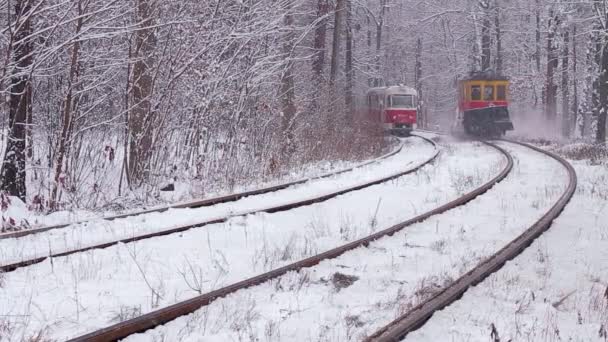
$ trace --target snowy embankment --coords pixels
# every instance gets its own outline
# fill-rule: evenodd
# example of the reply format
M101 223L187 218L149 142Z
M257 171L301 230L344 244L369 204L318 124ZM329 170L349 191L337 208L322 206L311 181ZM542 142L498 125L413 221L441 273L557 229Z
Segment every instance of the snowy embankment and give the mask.
M98 197L98 202L106 204L97 210L76 209L62 210L46 214L30 210L27 224L20 227L42 227L67 224L87 220L101 219L110 216L141 212L141 207L148 209L162 208L180 202L212 198L274 186L303 179L318 177L339 170L355 167L364 163L359 161L331 160L333 161L321 161L309 163L298 168L272 176L267 176L263 179L253 179L246 183L239 182L230 186L222 186L218 184L209 184L212 180L199 180L180 177L181 181L169 181L165 184L174 184L175 191L162 192L157 189L142 192L146 194L128 193L123 197L118 196L110 190L117 186L121 174L120 167L106 167L113 165L112 163L97 165L96 170L102 170L93 177L101 190L88 195L92 197ZM396 150L400 143L397 139L389 141L386 153ZM123 150L118 148L115 152L114 160L123 160ZM38 189L41 184L35 183L29 183L27 189ZM95 182L82 187L93 189ZM35 194L35 190L30 192Z
M405 145L400 153L383 161L330 178L319 179L267 194L247 197L237 201L200 208L171 209L167 211L142 215L107 221L101 219L73 225L63 228L15 239L0 240L0 264L7 264L49 255L140 235L152 233L177 227L205 222L228 216L239 216L250 212L325 195L339 189L344 189L405 170L418 164L429 158L436 150L431 144L418 138L410 138L404 142Z
M0 290L0 317L15 327L6 340L19 340L21 336L31 336L42 330L45 336L61 340L175 303L334 247L402 221L446 202L493 177L504 164L503 158L497 151L478 143L448 145L435 166L430 165L416 173L390 182L347 194L325 202L281 213L236 217L225 223L172 235L51 260L4 275L4 285ZM432 152L427 145L416 145L401 156L400 169L418 153L427 157ZM392 163L383 163L375 172L375 178L386 168L391 169ZM183 211L171 211L166 219L174 218ZM147 222L155 222L146 215Z
M557 162L536 152L510 144L502 145L514 155L515 168L508 178L487 193L465 206L437 216L394 235L371 244L368 248L361 248L298 273L293 272L283 277L218 300L211 305L154 330L127 338L130 342L155 340L192 341L260 340L265 341L337 341L360 340L406 311L473 267L485 257L492 254L532 224L550 208L563 191L568 176ZM437 341L449 340L441 337L430 340Z
M521 256L506 264L504 268L479 285L469 290L460 301L433 316L423 328L407 337L407 341L488 341L494 335L498 341L608 341L608 166L584 161L572 162L578 174L578 188L575 196L563 213L554 223L550 230L533 243Z

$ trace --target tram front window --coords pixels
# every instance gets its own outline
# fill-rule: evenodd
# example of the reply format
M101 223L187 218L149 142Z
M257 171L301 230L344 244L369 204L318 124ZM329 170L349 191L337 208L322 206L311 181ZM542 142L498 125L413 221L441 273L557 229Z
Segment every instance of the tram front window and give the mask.
M474 101L479 101L482 99L481 94L481 86L477 85L473 85L472 87L471 85L471 100Z
M392 95L390 98L390 104L391 108L413 108L416 106L414 96L412 95Z
M486 85L484 89L484 101L494 101L494 86L490 85Z

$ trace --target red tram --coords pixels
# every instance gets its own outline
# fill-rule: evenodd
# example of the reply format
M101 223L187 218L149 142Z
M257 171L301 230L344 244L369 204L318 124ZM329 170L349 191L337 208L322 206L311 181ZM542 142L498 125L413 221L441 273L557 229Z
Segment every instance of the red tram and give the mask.
M473 73L469 78L459 81L458 88L459 95L458 106L458 111L455 124L456 131L463 131L469 135L481 137L493 137L505 135L506 131L515 129L509 117L508 104L508 96L509 80L505 77L497 76L490 72L485 73Z
M411 131L415 128L417 122L418 104L418 96L416 90L412 88L404 86L393 86L389 87L371 88L366 95L369 118L373 121L382 124L384 130L391 133L399 135L409 135Z

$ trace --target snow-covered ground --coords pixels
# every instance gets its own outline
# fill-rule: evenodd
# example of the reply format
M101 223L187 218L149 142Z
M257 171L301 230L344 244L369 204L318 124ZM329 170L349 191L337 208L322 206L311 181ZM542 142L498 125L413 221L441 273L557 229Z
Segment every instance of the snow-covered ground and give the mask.
M129 342L158 340L175 341L224 341L235 340L286 341L337 341L360 340L426 298L438 289L469 270L483 258L497 250L532 224L551 206L565 188L566 172L557 162L543 155L525 148L508 144L502 145L514 155L516 165L510 176L487 193L465 206L437 216L394 235L371 244L368 248L361 248L297 273L293 272L280 278L217 300L207 307L151 331L128 338ZM432 341L448 341L442 336L436 336ZM472 183L479 186L481 179ZM460 165L467 165L462 159Z
M320 161L305 165L298 169L295 169L271 179L259 180L252 181L246 184L237 184L232 188L223 188L215 186L205 191L204 196L200 198L202 189L200 184L193 184L182 181L174 182L175 191L169 192L161 192L155 191L155 196L148 196L148 201L153 205L142 208L144 210L165 207L179 202L196 200L224 196L230 194L239 193L274 186L303 179L318 177L336 171L354 167L365 163L354 161ZM96 211L80 209L61 210L46 214L29 210L27 223L20 227L39 227L61 225L86 220L100 219L104 217L132 213L136 213L142 209L137 206L133 207L135 203L142 203L141 201L131 198L117 198L111 201L112 195L103 192L94 194L98 197L103 197L106 206ZM102 183L109 183L105 186L99 188L107 188L116 184L117 180L120 176L120 169L104 170L110 174L103 174ZM396 150L400 146L399 140L395 139L387 144L390 150ZM118 149L115 160L122 160L122 150ZM38 184L30 184L28 189L38 188Z
M96 329L203 293L337 246L402 221L446 202L490 179L504 166L504 158L497 151L478 143L448 144L436 165L430 165L416 173L390 182L347 194L325 202L281 213L252 215L234 218L225 223L172 235L46 261L36 265L5 274L0 294L0 318L13 327L6 339L11 341L43 331L44 335L59 340ZM407 165L428 157L432 151L428 144L413 142L413 146L390 162L383 163L372 172L375 179L382 172L390 173ZM134 221L130 229L139 232L142 226L163 223L157 215L144 215L146 222ZM178 219L192 210L172 211L165 218ZM258 205L261 200L256 196L249 205ZM353 182L354 172L348 179ZM285 191L282 200L289 195ZM23 252L28 244L22 244ZM335 187L335 183L325 185Z
M247 197L237 201L200 208L171 209L164 212L135 216L111 221L95 220L21 238L0 240L0 264L7 264L107 242L160 231L176 227L210 221L229 216L237 216L297 201L316 197L330 193L338 189L346 189L376 179L389 176L414 167L427 160L436 152L431 144L419 138L410 138L404 142L404 147L398 154L379 163L366 166L334 177L314 180L282 190L266 194Z
M424 327L408 336L407 341L491 341L492 332L498 337L494 341L608 341L608 166L583 160L572 162L578 174L578 188L574 198L549 231L543 235L523 253L485 281L467 292L461 300L433 316Z

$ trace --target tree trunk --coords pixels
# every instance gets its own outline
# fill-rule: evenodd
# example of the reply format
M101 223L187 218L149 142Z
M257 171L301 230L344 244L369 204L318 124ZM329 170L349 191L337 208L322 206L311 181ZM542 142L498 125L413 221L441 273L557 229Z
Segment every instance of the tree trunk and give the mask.
M570 92L569 85L570 87L569 72L569 56L570 52L569 47L570 41L569 43L570 34L567 28L563 35L563 44L564 44L562 60L562 81L561 85L562 91L562 135L564 138L568 138L570 134L571 129L570 124L571 120L570 118L571 114L570 109Z
M28 105L27 107L26 130L26 153L27 157L31 160L34 156L33 143L33 116L32 99L32 95L33 91L31 82L28 82L27 87L26 94L27 98L26 101Z
M573 74L573 93L572 114L571 131L575 133L577 125L579 114L579 107L578 84L578 68L577 45L577 31L576 26L573 26L572 39L572 44Z
M319 22L315 28L313 68L315 75L319 81L322 79L326 53L326 45L327 27L328 19L324 18ZM317 17L319 19L325 17L329 12L329 5L328 0L318 0Z
M282 110L283 114L282 119L282 126L284 139L283 148L283 156L288 157L295 149L293 131L293 122L296 113L295 98L294 65L292 58L292 53L294 37L293 30L294 20L292 10L292 1L290 0L285 18L285 24L288 32L285 36L283 46L286 63L284 71L281 80L281 94Z
M542 72L541 71L541 15L541 11L540 0L536 0L536 37L535 35L536 41L536 49L535 54L536 68L538 73Z
M384 25L384 21L386 13L387 5L387 0L381 0L381 8L380 13L378 19L376 23L376 46L375 59L374 63L375 65L375 69L374 86L378 87L384 85L384 81L381 76L381 56L383 33Z
M593 119L597 119L599 116L599 112L601 107L599 95L601 66L601 49L602 47L600 34L601 30L600 24L594 25L594 31L591 35L590 43L591 47L587 50L587 62L589 67L587 74L587 83L591 85L586 93L590 94L590 102L592 104L587 106L584 116L583 125L583 136L590 136L594 133L592 125Z
M557 85L555 79L555 72L558 67L557 49L556 48L555 39L556 31L558 26L557 17L552 8L549 13L550 18L548 27L547 52L547 67L545 93L545 115L551 124L555 124L556 114L556 109Z
M333 88L336 81L338 72L341 42L341 32L343 24L343 17L345 10L345 0L337 0L335 12L334 28L333 37L332 54L330 76L330 82Z
M136 34L136 49L134 56L136 60L133 67L133 79L132 84L133 94L132 98L133 102L129 116L130 141L129 146L129 161L130 181L140 184L149 178L149 170L152 153L154 128L156 117L152 107L151 98L154 89L152 70L155 63L154 53L156 46L156 40L154 24L155 0L137 0L137 19L140 27Z
M70 66L70 70L68 78L67 91L63 106L63 114L61 135L58 144L58 148L56 156L54 182L50 200L51 208L56 208L58 200L58 192L60 185L64 162L65 158L68 153L70 141L73 129L73 115L72 111L74 106L73 93L74 84L77 78L79 70L79 59L80 41L78 37L81 31L83 22L83 11L81 7L81 0L78 3L78 10L79 16L77 21L77 25L75 33L76 38L73 44Z
M26 145L27 115L30 97L28 94L30 69L33 62L33 48L29 37L32 33L31 20L31 5L29 0L17 0L14 6L16 21L13 41L16 43L12 46L13 52L13 61L15 65L12 71L9 100L9 123L7 140L2 171L2 190L25 201L26 197Z
M495 3L495 19L496 41L496 58L495 62L496 66L496 73L501 76L503 69L502 43L502 34L500 22L500 8L499 3Z
M482 29L482 46L481 67L482 71L490 70L491 66L491 29L490 31L491 24L487 14L484 17Z
M422 38L418 38L417 40L415 60L415 84L416 90L418 94L418 110L419 116L421 116L420 120L422 124L422 128L426 128L427 118L421 114L423 113L422 108L421 99L423 98L422 79L422 49L423 45L422 42Z
M354 81L353 58L353 44L352 17L352 0L346 0L346 61L345 65L346 81L346 92L345 96L346 102L346 106L349 112L348 115L352 116L354 109L354 101L353 97Z
M597 83L597 97L598 102L595 108L597 120L596 142L602 144L606 143L606 126L608 106L608 39L606 39L606 35L608 32L608 21L608 11L606 8L606 1L595 0L594 4L596 11L601 16L596 19L598 21L597 30L595 33L597 48L596 54L598 54L599 75Z
M603 39L600 52L601 56L600 61L600 72L598 85L599 101L599 105L597 109L597 123L596 142L602 144L606 143L606 127L608 104L608 44L605 39Z

